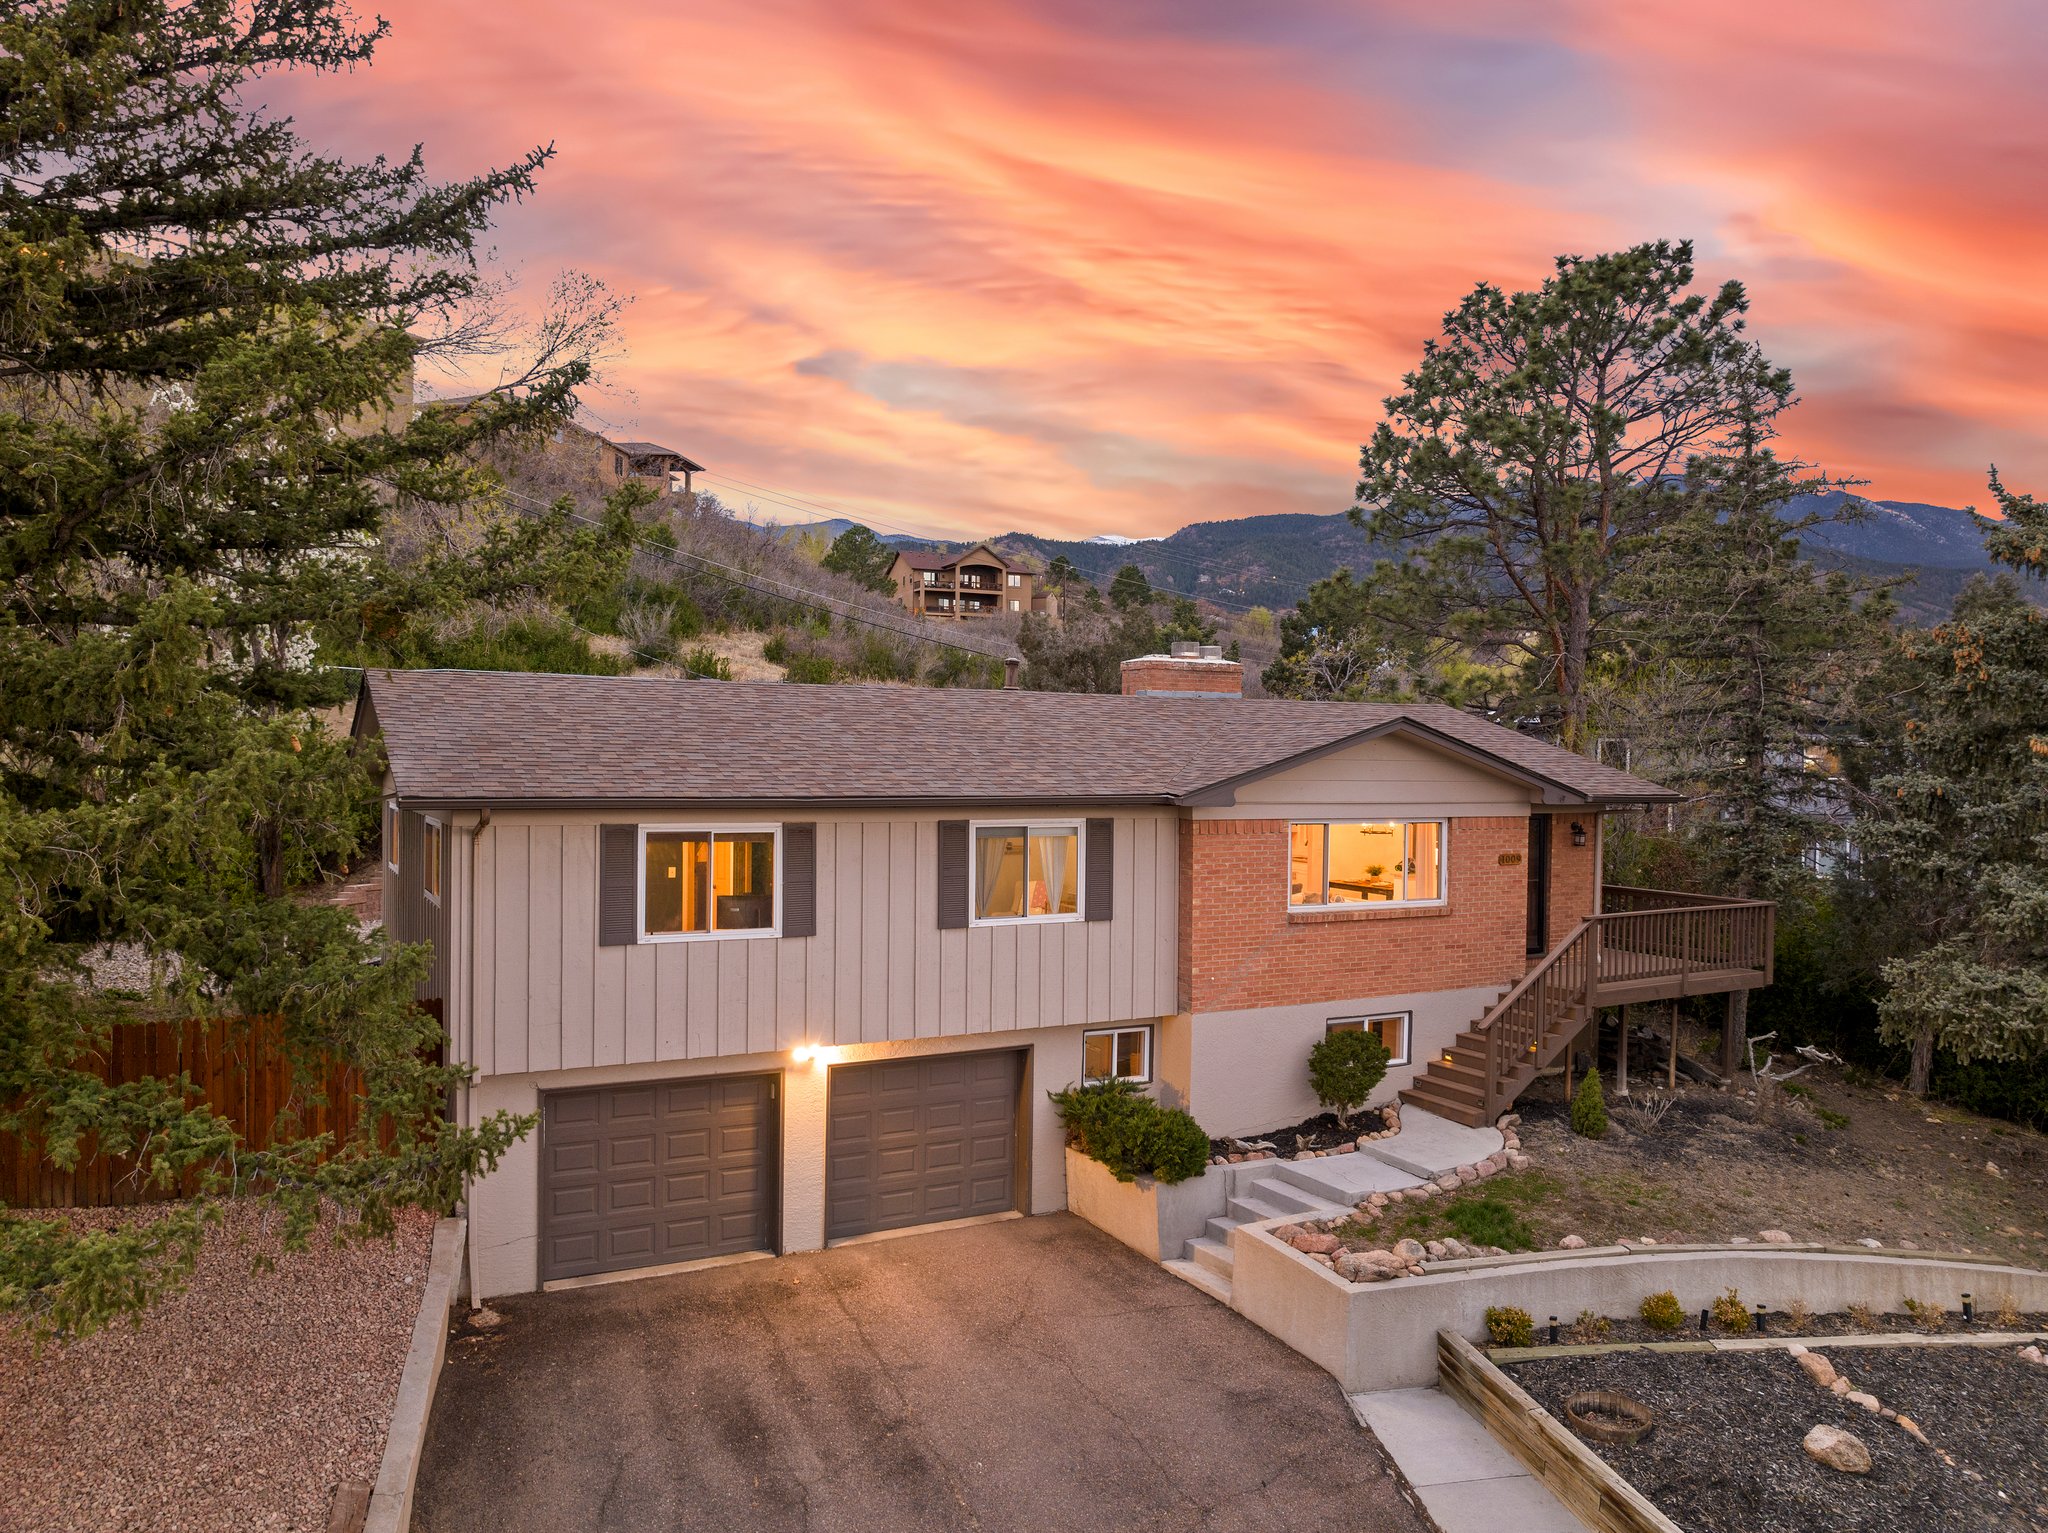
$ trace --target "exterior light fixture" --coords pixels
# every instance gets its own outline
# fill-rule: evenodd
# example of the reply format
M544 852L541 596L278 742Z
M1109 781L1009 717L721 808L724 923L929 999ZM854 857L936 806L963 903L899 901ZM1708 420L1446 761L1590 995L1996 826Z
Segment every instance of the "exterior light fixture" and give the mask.
M1584 847L1587 843L1587 832L1582 822L1574 821L1570 823L1570 832L1571 842L1574 847Z
M1560 1325L1558 1317L1554 1315L1549 1317L1548 1330L1548 1345L1555 1346L1559 1344L1560 1336Z
M1755 1328L1758 1334L1765 1333L1767 1322L1767 1309L1764 1302L1759 1301L1755 1307Z
M806 1044L797 1046L792 1052L792 1058L795 1063L802 1064L812 1062L818 1051L811 1045Z
M1964 1322L1968 1324L1974 1322L1974 1305L1971 1293L1966 1292L1961 1295L1961 1305Z

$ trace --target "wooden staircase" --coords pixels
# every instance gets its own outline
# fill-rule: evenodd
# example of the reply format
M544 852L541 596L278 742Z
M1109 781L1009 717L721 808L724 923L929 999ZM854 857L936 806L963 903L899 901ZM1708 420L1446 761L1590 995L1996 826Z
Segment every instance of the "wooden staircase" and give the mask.
M1775 906L1767 903L1609 885L1603 891L1603 913L1583 921L1464 1030L1399 1095L1402 1101L1466 1126L1484 1126L1509 1107L1540 1070L1562 1055L1605 1005L1752 988L1771 982Z

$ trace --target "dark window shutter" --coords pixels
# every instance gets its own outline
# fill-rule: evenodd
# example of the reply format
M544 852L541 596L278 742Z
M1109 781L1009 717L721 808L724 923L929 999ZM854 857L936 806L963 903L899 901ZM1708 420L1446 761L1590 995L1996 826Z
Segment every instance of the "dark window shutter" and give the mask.
M937 924L940 929L959 929L969 926L970 896L970 861L969 821L954 820L938 822Z
M781 934L786 937L811 937L817 933L816 866L817 827L815 823L785 823L782 828L782 887Z
M637 944L638 938L638 826L609 824L600 826L598 945L602 947Z
M1085 866L1086 870L1084 919L1091 922L1108 921L1113 918L1114 860L1114 820L1106 818L1087 820L1085 826Z

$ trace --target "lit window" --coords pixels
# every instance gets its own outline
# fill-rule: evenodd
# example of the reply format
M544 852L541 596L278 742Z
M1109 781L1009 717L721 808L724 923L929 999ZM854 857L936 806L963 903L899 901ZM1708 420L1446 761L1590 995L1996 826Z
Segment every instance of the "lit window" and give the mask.
M1009 602L1009 607L1011 611L1016 611L1020 610L1020 599L1011 599Z
M1431 903L1444 899L1443 853L1444 825L1439 821L1406 822L1294 824L1290 829L1290 904L1295 907L1332 908L1371 903Z
M1021 575L1017 573L1009 573L1007 576L1007 583L1009 587L1016 588L1021 586Z
M1409 1064L1409 1037L1411 1013L1398 1012L1357 1018L1335 1019L1327 1024L1326 1033L1371 1031L1389 1052L1389 1067Z
M1152 1030L1149 1026L1088 1031L1083 1034L1083 1081L1090 1084L1113 1079L1149 1084L1152 1076L1151 1057Z
M654 829L643 831L642 934L649 939L774 932L776 917L775 899L776 833L773 829L694 829L678 831Z
M422 856L422 888L427 898L434 903L440 903L442 888L443 830L439 821L427 819L423 821Z
M394 874L400 872L400 833L402 821L401 813L394 801L384 803L383 828L384 855L387 868Z
M974 836L975 880L975 916L977 923L1028 920L1078 919L1079 905L1079 826L1073 823L975 826Z

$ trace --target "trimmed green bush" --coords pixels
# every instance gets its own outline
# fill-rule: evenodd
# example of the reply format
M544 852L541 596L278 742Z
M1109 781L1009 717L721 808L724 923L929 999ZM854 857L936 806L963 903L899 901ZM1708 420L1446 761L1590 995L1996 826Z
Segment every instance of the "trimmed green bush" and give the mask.
M1736 1289L1731 1287L1722 1295L1713 1300L1711 1310L1714 1323L1732 1334L1745 1334L1752 1330L1755 1322L1753 1316Z
M1374 1033L1362 1030L1331 1032L1312 1046L1307 1060L1310 1083L1320 1103L1338 1112L1347 1123L1384 1079L1391 1056L1385 1046Z
M1503 1307L1489 1307L1484 1314L1484 1322L1489 1341L1496 1347L1532 1347L1535 1343L1535 1332L1532 1316L1521 1307Z
M681 656L681 663L685 670L697 678L727 681L734 679L730 663L709 646L702 646L688 651Z
M1668 1290L1644 1298L1639 1311L1640 1319L1653 1330L1664 1333L1676 1333L1685 1327L1687 1316L1674 1292Z
M1604 1137L1609 1127L1600 1072L1596 1067L1587 1071L1573 1097L1570 1107L1570 1125L1573 1132L1583 1137L1598 1139Z
M1170 1185L1199 1176L1209 1163L1210 1140L1186 1110L1163 1107L1131 1081L1114 1080L1048 1093L1066 1129L1067 1143L1107 1167L1119 1181L1129 1182L1144 1174Z

